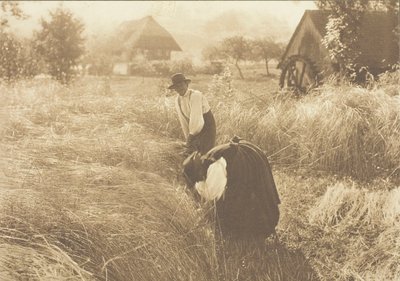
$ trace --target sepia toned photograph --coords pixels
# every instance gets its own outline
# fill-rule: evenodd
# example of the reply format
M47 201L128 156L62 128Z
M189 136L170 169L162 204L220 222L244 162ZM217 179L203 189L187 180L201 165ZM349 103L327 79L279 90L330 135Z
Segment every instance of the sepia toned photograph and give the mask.
M0 281L379 281L400 281L400 36L398 0L298 0L292 1L0 1Z

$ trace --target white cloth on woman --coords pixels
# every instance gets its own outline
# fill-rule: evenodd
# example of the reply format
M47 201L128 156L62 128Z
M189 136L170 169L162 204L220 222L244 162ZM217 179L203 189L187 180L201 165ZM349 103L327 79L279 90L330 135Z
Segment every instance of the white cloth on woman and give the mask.
M206 179L195 184L195 188L202 198L208 201L215 200L219 200L224 193L226 187L227 181L227 172L226 168L227 164L226 160L222 157L208 167Z

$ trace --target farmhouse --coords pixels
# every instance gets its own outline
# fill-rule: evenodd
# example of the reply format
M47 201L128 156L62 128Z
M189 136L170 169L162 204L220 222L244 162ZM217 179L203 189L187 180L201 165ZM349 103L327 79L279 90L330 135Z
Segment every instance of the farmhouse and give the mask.
M335 70L335 64L330 58L327 50L321 41L324 37L326 33L326 25L328 22L329 11L315 10L306 10L294 32L284 53L278 66L282 69L281 86L287 85L302 88L312 83L316 79L316 75L323 77L333 73ZM373 74L378 74L386 70L399 61L399 50L398 39L394 31L398 23L398 19L393 13L377 12L367 12L362 16L359 38L359 47L360 55L356 63L360 66L368 67L369 72Z
M171 34L157 22L156 22L152 16L148 16L141 19L124 22L117 28L113 41L113 54L117 62L114 66L115 70L119 74L128 74L130 65L134 59L140 58L148 61L159 60L170 60L172 51L183 51Z

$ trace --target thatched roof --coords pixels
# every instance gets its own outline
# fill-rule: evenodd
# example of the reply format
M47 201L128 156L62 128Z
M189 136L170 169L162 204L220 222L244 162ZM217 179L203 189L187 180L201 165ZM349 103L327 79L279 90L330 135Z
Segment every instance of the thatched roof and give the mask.
M399 50L398 39L393 31L398 24L398 19L393 13L377 12L368 12L362 17L359 39L360 49L361 55L357 61L363 65L374 67L382 67L385 65L393 64L399 61ZM315 10L306 10L290 40L281 61L282 62L292 55L299 54L299 50L304 41L298 37L310 36L315 40L322 46L321 39L326 35L326 25L328 21L329 11ZM308 55L311 59L316 54L310 53ZM326 54L328 52L321 52Z
M116 45L118 49L142 49L146 50L159 49L175 51L183 51L169 32L158 23L154 20L152 16L148 16L139 20L135 20L123 22L118 28L115 35Z

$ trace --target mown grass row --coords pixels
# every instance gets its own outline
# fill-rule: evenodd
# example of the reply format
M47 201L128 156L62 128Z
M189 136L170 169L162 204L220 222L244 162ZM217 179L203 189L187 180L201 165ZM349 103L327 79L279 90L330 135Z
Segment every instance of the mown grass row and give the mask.
M317 280L317 275L324 280L376 280L383 276L388 280L395 280L400 270L397 260L399 207L398 188L390 181L397 177L399 118L398 88L392 87L393 76L390 81L367 90L344 85L337 87L324 86L320 93L298 100L285 96L274 97L268 92L267 104L260 102L264 93L256 93L258 102L248 103L247 90L236 88L226 96L222 91L209 96L218 124L219 144L237 134L261 146L273 161L275 174L282 201L279 230L281 242L260 249L251 244L233 243L226 245L227 256L218 248L211 223L205 220L207 209L200 208L183 189L180 172L182 137L172 100L164 96L165 80L137 79L118 81L83 81L68 89L49 81L26 81L13 86L1 86L1 156L2 178L0 228L1 249L0 276L11 280L20 278L90 280L237 280ZM335 174L365 180L376 179L367 184L343 181L341 186Z
M206 219L207 206L198 206L183 188L180 173L182 144L177 139L174 130L180 129L176 119L171 117L172 109L165 106L164 100L150 93L155 89L130 95L125 92L109 92L95 82L86 86L78 84L71 88L65 88L51 82L25 81L11 87L4 87L2 92L1 157L2 177L0 223L1 258L0 263L0 279L11 280L29 279L34 280L231 280L250 278L254 280L286 280L290 279L315 280L315 275L300 252L290 251L282 244L259 249L253 244L229 243L224 246L230 253L221 250L214 237L212 223ZM158 118L154 118L149 112L154 112Z
M299 174L303 177L324 176L323 184L328 187L321 193L320 185L307 188L302 186L307 183L301 181L292 185L290 192L295 194L298 198L286 193L283 199L283 215L280 225L280 232L288 245L295 244L304 250L322 280L378 280L397 280L400 268L397 256L399 249L398 232L400 201L398 190L400 166L400 92L397 86L400 82L400 72L384 75L379 82L372 83L367 89L345 84L335 85L328 83L310 95L301 99L294 98L285 93L278 94L275 98L265 97L265 103L259 101L263 99L263 92L256 93L253 106L244 95L247 89L236 89L227 93L223 91L209 96L214 106L213 110L217 118L219 143L227 142L235 133L259 145L266 151L276 170L286 172L282 179L278 172L279 189L291 181L292 176ZM338 179L349 177L358 182L349 180L343 183ZM297 188L304 192L295 192Z
M372 191L355 184L339 182L327 188L326 193L309 209L308 214L309 223L314 237L310 237L307 248L314 249L315 259L321 263L326 268L330 270L325 279L346 280L350 279L359 280L398 280L400 273L400 263L398 257L400 250L400 242L399 238L400 232L400 187L389 190L380 190ZM317 237L316 242L311 241ZM334 246L334 251L329 249Z
M132 97L109 99L95 87L82 89L76 88L67 89L50 82L39 84L30 81L3 90L1 138L2 176L0 223L1 254L0 265L0 279L9 280L64 280L191 280L216 280L215 247L210 226L199 213L203 209L198 209L177 183L181 160L179 153L180 144L173 140L152 135L136 121L136 106Z

